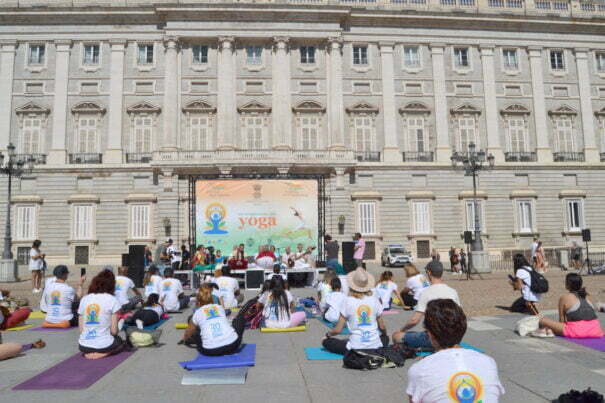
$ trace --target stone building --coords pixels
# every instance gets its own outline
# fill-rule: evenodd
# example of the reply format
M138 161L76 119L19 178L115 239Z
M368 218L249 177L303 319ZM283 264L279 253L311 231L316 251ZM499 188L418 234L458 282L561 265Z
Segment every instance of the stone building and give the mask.
M605 164L605 13L604 4L573 0L278 0L272 1L130 0L3 0L0 5L0 150L13 142L20 156L37 158L36 170L14 183L12 206L14 250L22 258L33 239L41 238L50 263L117 263L130 244L152 244L168 235L183 241L189 236L189 174L237 173L319 173L327 175L327 231L343 241L359 230L378 249L389 243L403 243L420 257L430 250L462 245L462 233L474 227L471 178L451 168L450 155L466 150L471 142L495 156L495 169L480 174L478 197L484 241L492 253L525 247L538 234L547 247L562 247L579 238L581 228L592 228L595 247L605 243ZM4 223L6 212L6 177L1 177L0 222Z

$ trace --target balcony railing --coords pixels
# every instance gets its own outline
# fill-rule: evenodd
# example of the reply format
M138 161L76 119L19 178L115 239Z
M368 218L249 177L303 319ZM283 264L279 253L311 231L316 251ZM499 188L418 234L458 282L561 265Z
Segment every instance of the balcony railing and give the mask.
M153 153L126 153L126 163L150 163L152 160Z
M554 162L583 162L585 161L585 157L584 152L557 152L553 153L553 158Z
M34 153L30 153L28 154L16 154L15 157L17 161L21 161L25 163L29 161L29 160L33 160L35 165L42 165L46 164L46 155L44 154Z
M403 157L403 162L431 162L435 159L434 158L433 152L404 152L402 153Z
M537 161L537 157L536 152L506 152L505 155L505 161L508 162L535 162Z
M365 151L363 152L355 152L355 157L357 161L362 162L379 162L381 159L381 153L376 151Z
M351 150L226 150L204 151L184 151L158 151L153 154L153 162L179 162L202 163L213 163L227 161L247 161L260 163L274 161L282 161L308 163L343 162L351 163L355 161L354 154Z
M73 153L69 155L69 164L102 164L102 154L98 153Z

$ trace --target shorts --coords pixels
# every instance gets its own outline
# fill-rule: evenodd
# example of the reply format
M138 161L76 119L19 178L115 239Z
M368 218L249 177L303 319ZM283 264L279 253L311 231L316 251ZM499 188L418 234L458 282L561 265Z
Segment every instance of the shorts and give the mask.
M571 338L601 338L604 334L598 319L587 321L580 321L566 322L563 331L563 336Z
M410 332L406 332L404 336L403 343L407 346L413 348L434 348L426 331L419 332L415 331Z

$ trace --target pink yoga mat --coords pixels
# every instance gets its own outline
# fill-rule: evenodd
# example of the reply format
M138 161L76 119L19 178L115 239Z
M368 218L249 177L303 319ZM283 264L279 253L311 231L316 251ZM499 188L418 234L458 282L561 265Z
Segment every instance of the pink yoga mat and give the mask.
M398 312L400 311L392 310L385 310L384 312L383 310L383 315L392 315L400 313Z
M587 338L583 339L577 338L569 338L565 337L564 339L570 342L589 348L602 352L605 352L605 337L597 338Z
M116 355L106 357L101 359L91 360L84 358L83 353L78 353L41 373L14 387L13 390L68 390L85 389L89 387L133 354L132 352L123 352Z

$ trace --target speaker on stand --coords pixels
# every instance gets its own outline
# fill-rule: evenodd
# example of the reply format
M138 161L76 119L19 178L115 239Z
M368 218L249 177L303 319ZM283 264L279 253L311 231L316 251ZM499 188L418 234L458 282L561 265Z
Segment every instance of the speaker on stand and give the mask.
M586 258L582 264L579 275L580 273L581 275L582 270L586 264L588 274L593 274L591 263L589 255L589 246L588 244L591 240L591 230L589 229L583 229L582 232L582 239L584 243L585 241L586 253Z
M342 242L341 247L342 245L342 260L344 269L348 273L356 269L356 265L353 257L354 255L354 250L355 242Z
M145 247L142 245L129 245L128 263L128 276L134 283L136 288L143 288L144 268L144 255Z

